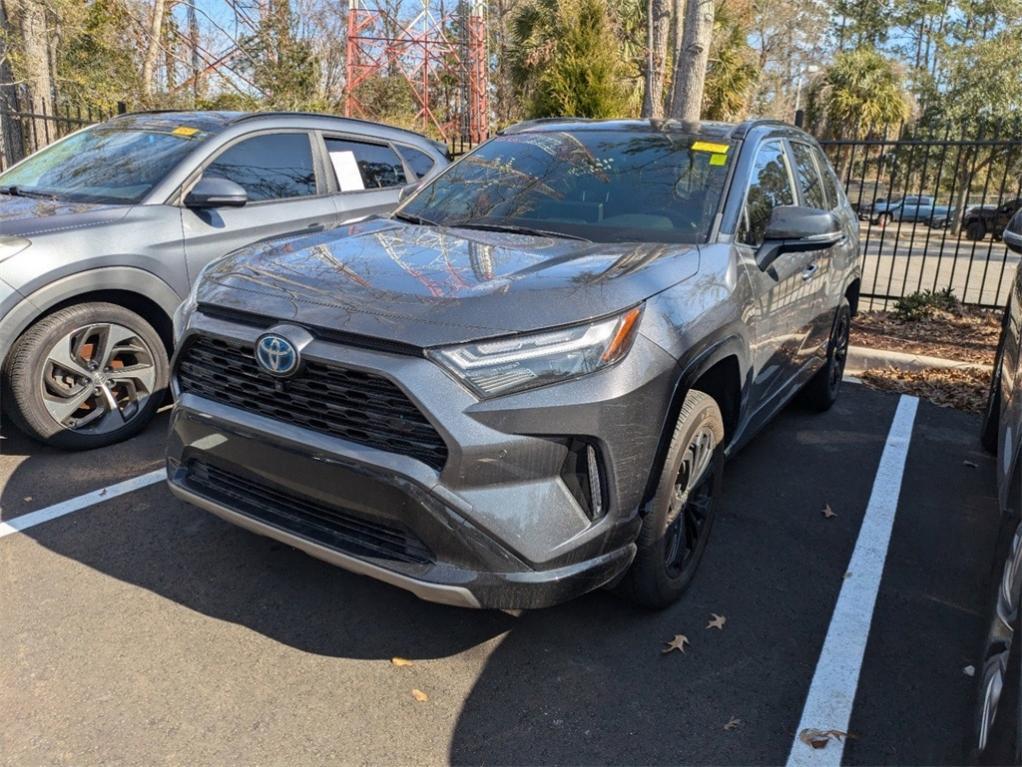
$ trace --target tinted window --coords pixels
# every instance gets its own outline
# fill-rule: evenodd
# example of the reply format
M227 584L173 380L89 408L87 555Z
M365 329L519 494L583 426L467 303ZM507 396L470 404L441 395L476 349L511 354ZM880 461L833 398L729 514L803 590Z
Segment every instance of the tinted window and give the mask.
M416 176L420 178L428 174L432 169L435 163L434 159L427 154L418 150L408 147L402 146L398 148L407 163L412 169Z
M738 241L758 247L763 242L765 231L772 212L775 207L794 204L794 196L790 181L787 160L782 144L776 141L763 144L758 152L752 174L752 179L747 195L745 209L738 233Z
M224 151L204 172L204 176L226 178L237 183L245 189L251 201L283 199L315 195L317 190L309 135L302 133L288 133L257 136L240 142Z
M808 145L798 142L791 142L795 163L796 175L800 190L802 205L826 210L830 209L825 191L813 157L812 149Z
M396 152L388 146L337 139L326 138L326 146L342 192L402 186L408 183L402 162Z
M0 176L0 186L17 186L26 194L39 194L76 202L130 203L139 201L188 153L208 135L185 127L180 133L153 131L125 130L97 127L75 134L36 153L17 167Z
M448 226L470 225L529 228L606 242L692 243L705 241L718 208L728 170L730 146L676 131L619 131L617 130L537 131L497 137L476 149L415 195L400 211Z
M837 208L841 202L837 179L828 160L821 150L814 148L814 152L822 175L822 179L828 202L828 208L831 209ZM875 202L878 204L883 204L887 202L886 198L880 198Z

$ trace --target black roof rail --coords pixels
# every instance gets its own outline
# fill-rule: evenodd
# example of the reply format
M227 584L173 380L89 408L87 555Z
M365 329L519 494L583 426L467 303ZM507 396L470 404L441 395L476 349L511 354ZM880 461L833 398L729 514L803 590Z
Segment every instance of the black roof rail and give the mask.
M752 129L760 127L773 127L790 129L795 130L801 130L794 125L785 121L771 118L752 118L742 122L737 126L734 134L736 138L741 138L747 135Z

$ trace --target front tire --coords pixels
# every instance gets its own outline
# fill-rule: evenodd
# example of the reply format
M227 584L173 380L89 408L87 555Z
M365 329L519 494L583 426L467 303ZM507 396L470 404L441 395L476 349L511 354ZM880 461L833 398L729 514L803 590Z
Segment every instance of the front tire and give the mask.
M986 226L981 220L973 220L966 225L965 232L967 238L971 241L981 241L986 235Z
M17 426L29 436L46 445L69 450L92 449L119 442L134 435L146 426L167 394L169 367L166 349L154 328L138 315L118 305L97 302L71 306L47 316L28 329L13 346L2 371L5 409Z
M624 596L641 605L656 609L663 608L675 602L689 585L702 558L714 518L716 493L719 486L723 461L724 427L720 410L715 400L703 392L692 390L687 394L677 421L655 494L650 504L637 539L637 554L619 589Z

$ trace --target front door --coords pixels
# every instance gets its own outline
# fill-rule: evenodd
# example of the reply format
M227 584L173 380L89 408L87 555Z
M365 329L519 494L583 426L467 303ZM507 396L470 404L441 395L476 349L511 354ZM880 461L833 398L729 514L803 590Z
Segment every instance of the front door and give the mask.
M750 413L763 408L760 418L765 417L772 408L764 407L776 397L789 390L801 367L801 355L811 333L814 318L815 276L819 268L816 253L787 253L780 256L764 271L755 261L774 207L796 204L795 183L784 140L772 139L764 142L758 148L744 207L736 234L736 245L745 277L750 281L753 301L747 321L751 329L754 376L750 391Z
M223 149L203 170L203 175L230 179L244 188L249 196L247 204L238 208L227 207L212 209L182 209L183 231L190 279L194 279L203 266L211 260L247 245L281 237L319 231L335 222L336 210L327 185L317 172L310 134L304 131L262 133L240 140Z

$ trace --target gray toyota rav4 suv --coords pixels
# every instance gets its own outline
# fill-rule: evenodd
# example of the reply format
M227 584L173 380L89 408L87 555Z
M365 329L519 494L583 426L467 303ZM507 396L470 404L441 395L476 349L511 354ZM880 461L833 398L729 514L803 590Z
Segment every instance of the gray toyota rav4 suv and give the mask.
M225 519L339 565L443 603L475 607L538 608L611 584L646 606L663 606L677 598L693 576L714 518L724 459L800 391L809 405L826 410L838 394L859 287L857 220L820 148L807 134L785 125L563 120L521 124L482 145L411 196L393 215L240 252L211 263L175 319L179 342L171 379L177 398L168 446L168 478L174 494Z
M443 152L419 134L356 120L289 113L170 112L126 115L75 133L39 152L0 175L0 352L3 412L34 438L64 448L92 448L122 440L143 427L164 399L168 380L172 314L190 289L193 278L206 263L241 246L283 235L320 230L372 214L389 212L397 205L402 189L433 175L447 163Z

